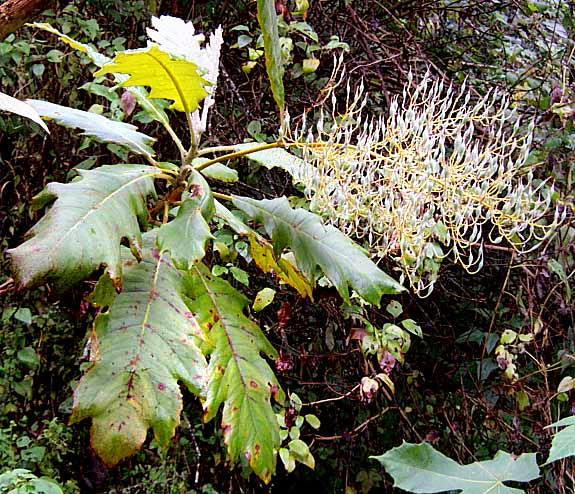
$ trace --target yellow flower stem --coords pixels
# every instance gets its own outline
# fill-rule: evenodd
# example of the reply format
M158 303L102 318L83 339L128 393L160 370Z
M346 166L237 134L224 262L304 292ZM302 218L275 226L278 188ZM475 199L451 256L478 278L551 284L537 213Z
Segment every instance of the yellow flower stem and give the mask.
M254 153L260 151L281 147L285 147L287 145L283 142L274 142L276 143L264 144L260 146L244 150L223 155L203 163L194 168L199 171L213 164L221 162L226 160L233 159Z
M206 154L209 154L223 152L228 152L233 151L236 147L232 145L228 145L230 146L217 146L205 148L198 151L197 156L202 156Z
M232 196L225 194L213 191L212 194L215 198L224 200L228 201L232 201L233 200Z

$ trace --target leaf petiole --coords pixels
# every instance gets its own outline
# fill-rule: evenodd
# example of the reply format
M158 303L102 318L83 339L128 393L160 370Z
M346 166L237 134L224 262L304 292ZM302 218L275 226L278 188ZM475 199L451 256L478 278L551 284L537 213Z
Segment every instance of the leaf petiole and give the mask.
M263 144L260 146L240 151L229 153L207 161L196 166L195 168L198 172L205 168L216 163L244 156L255 152L267 150L285 146L285 142L281 141L276 142L267 144Z

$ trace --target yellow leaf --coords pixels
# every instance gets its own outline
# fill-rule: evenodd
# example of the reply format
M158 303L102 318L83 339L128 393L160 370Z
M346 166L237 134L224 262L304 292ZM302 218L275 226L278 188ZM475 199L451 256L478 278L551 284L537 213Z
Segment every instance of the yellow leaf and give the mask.
M250 240L251 254L254 260L260 269L266 273L273 272L283 282L295 288L302 297L308 297L313 300L312 293L312 287L306 278L296 266L288 260L283 258L277 259L274 257L273 248L266 240L254 234L249 235Z
M163 98L173 100L173 104L170 108L188 113L195 111L198 107L199 102L209 95L205 88L210 83L202 78L197 71L197 65L191 62L171 58L169 54L162 51L155 45L144 50L133 50L120 53L115 57L112 63L104 66L94 76L99 76L109 73L124 73L132 76L121 85L126 87L137 86L147 86L151 87L150 98Z

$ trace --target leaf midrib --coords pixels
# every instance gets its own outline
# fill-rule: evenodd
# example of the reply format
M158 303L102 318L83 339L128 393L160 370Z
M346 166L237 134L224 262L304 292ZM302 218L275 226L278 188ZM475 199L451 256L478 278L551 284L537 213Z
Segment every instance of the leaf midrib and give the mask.
M209 296L213 306L216 311L220 321L222 322L222 326L229 346L232 351L231 352L234 363L238 369L238 373L241 381L243 391L248 389L243 373L236 357L236 353L229 333L224 323L228 319L223 316L222 312L216 302L217 298L205 280L203 275L197 267L194 267L194 269L201 280L204 287ZM257 422L254 416L253 407L249 405L250 417L253 430L257 430ZM249 395L247 391L243 392L243 401L249 400ZM229 324L233 326L233 323Z
M62 243L76 230L83 224L84 224L91 215L100 210L101 210L106 203L111 200L118 194L122 192L126 188L131 186L139 180L155 176L155 173L150 172L138 176L123 185L108 195L104 197L101 201L94 205L75 222L59 239L53 246L53 247L49 252L50 256L54 254L55 251L59 249ZM81 182L77 183L81 185Z
M401 462L397 460L391 460L403 467L406 467L410 469L415 468L415 469L425 473L444 478L477 485L486 484L494 484L483 493L488 493L494 489L504 484L505 480L501 480L500 478L496 477L494 473L485 468L481 463L476 464L487 474L495 477L490 480L483 480L466 477L451 475L438 472L435 470L425 468L419 465L414 467L413 463L405 462ZM461 487L450 487L449 490L455 489L462 490L465 488ZM463 468L470 465L458 465L458 467ZM513 481L513 479L508 479L507 481Z
M319 243L327 250L333 252L333 256L341 259L348 260L349 256L344 255L334 248L330 246L328 242L323 242L322 240L318 240L314 235L301 228L301 223L298 224L289 222L280 216L275 214L276 208L271 212L255 203L249 202L239 196L235 196L236 200L243 202L267 214L282 223L287 225L301 233L305 236L309 238L314 242ZM325 225L324 226L318 218L317 225L323 229L326 234L324 238L330 233ZM318 254L316 249L314 249L315 262L317 262ZM354 245L348 247L356 250ZM290 234L290 239L293 243L293 239Z

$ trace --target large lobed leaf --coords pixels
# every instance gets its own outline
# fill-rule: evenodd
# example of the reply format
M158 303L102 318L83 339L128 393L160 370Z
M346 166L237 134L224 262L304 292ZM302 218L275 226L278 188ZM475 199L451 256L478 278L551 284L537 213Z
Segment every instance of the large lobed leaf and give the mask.
M151 146L155 139L137 131L137 127L127 123L111 120L101 115L55 104L39 100L30 99L26 101L45 119L53 120L60 125L67 127L83 129L85 135L96 137L102 141L116 143L124 146L132 152L150 157L154 156L154 151Z
M59 288L65 288L85 278L104 265L117 289L121 289L121 275L120 242L126 238L136 253L141 249L141 234L138 220L145 223L147 218L146 198L154 192L153 177L162 171L156 168L140 165L108 165L92 170L77 170L82 179L68 184L52 183L36 198L37 207L53 202L47 213L30 231L31 238L17 248L6 251L12 262L15 280L20 287L27 287L53 280Z
M292 209L286 197L270 200L257 200L233 195L233 204L255 221L262 223L273 244L276 259L285 247L289 247L293 252L297 265L310 281L317 278L318 266L336 288L344 300L349 301L349 288L353 289L366 301L378 305L382 295L398 293L404 289L400 284L376 266L368 257L363 249L334 227L323 224L320 217L302 209Z
M380 456L370 457L379 461L393 478L395 482L395 487L414 493L432 493L456 490L464 494L522 494L524 490L508 487L503 483L509 481L528 482L540 476L535 453L523 454L517 457L503 451L499 451L492 460L477 462L466 465L461 465L437 451L428 443L412 444L404 442L401 446L393 449Z
M546 427L548 428L555 427L565 427L565 428L555 433L553 437L548 459L545 464L549 464L555 461L571 456L575 456L575 416L571 416L562 419Z
M250 301L225 281L212 275L204 264L198 264L191 269L191 300L188 304L203 330L211 346L209 363L207 396L204 405L204 417L207 422L215 416L221 403L224 403L222 422L225 440L232 463L244 456L256 474L267 483L275 471L276 451L280 444L279 429L270 400L273 395L280 403L284 398L273 372L261 353L273 359L277 357L277 353L257 325L244 315L244 310Z
M177 381L183 382L191 392L202 395L205 391L207 363L198 346L202 331L184 302L186 283L184 274L175 268L167 253L161 253L156 247L155 232L144 235L145 248L142 262L137 263L128 250L124 248L124 290L112 302L108 312L98 316L95 324L96 330L91 343L93 365L82 378L74 394L74 404L71 423L92 417L91 445L106 464L111 465L136 452L144 442L148 429L152 428L159 444L166 446L172 437L179 422L183 398Z
M51 33L59 37L60 40L66 43L75 49L87 55L96 66L101 67L112 62L112 59L100 53L90 45L82 43L70 37L56 29L48 23L32 23L28 25ZM169 126L168 118L163 109L157 102L149 99L147 91L142 87L132 87L127 89L133 95L149 117L160 122L165 126ZM114 78L116 82L121 83L126 82L130 77L125 74L115 74Z
M131 78L121 84L125 87L140 86L147 86L151 87L150 98L163 98L173 100L172 109L189 113L197 110L199 103L209 94L204 87L210 84L197 73L198 66L190 61L173 59L169 54L164 52L154 45L146 49L128 51L117 54L112 63L102 67L94 76L98 76L110 73L130 74Z

